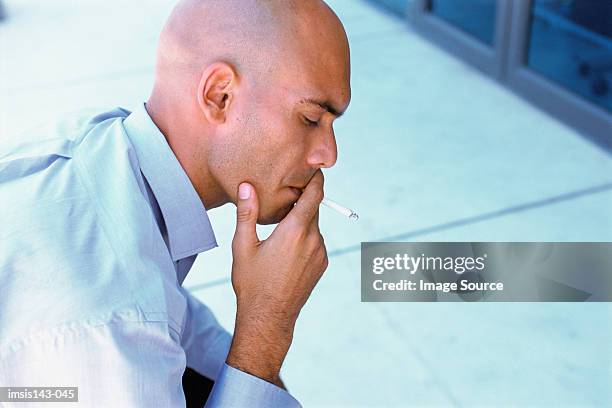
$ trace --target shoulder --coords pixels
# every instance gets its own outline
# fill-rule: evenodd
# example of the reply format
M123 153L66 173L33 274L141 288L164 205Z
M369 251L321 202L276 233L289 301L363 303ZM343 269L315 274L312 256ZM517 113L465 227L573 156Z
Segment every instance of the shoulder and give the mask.
M49 240L48 233L55 234L54 242L65 242L74 245L78 236L73 234L78 231L91 232L106 227L105 222L128 226L132 222L141 225L147 216L139 166L122 126L122 121L130 112L119 108L96 114L76 114L51 125L34 130L7 149L2 149L3 153L0 159L0 199L3 203L3 215L9 230L30 241L34 239ZM73 246L73 254L80 246ZM115 215L107 217L106 213Z
M136 305L146 313L165 313L165 277L174 271L162 238L156 232L156 224L140 185L142 181L137 162L122 127L122 121L129 111L112 111L86 118L78 117L53 128L55 132L39 133L39 143L22 144L0 159L0 199L2 203L0 239L0 309L8 316L15 316L11 321L0 321L3 337L34 329L38 325L53 325L63 321L87 319L129 305Z
M82 142L91 131L96 129L101 130L108 128L113 121L121 121L131 113L127 110L119 107L107 110L93 109L85 109L67 114L52 122L36 125L19 134L9 135L1 140L0 164L4 164L21 159L57 154L66 157L70 156L70 149Z

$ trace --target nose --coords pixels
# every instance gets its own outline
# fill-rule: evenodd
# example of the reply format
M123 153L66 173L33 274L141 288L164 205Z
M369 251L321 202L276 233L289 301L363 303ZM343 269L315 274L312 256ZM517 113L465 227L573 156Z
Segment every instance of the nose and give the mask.
M317 137L313 138L315 142L311 148L308 157L308 164L314 168L329 168L334 166L337 160L337 146L333 129L323 132Z

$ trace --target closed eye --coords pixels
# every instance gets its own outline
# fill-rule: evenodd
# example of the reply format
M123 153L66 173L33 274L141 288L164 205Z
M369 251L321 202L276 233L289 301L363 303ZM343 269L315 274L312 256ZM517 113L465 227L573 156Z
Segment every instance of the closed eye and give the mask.
M320 124L318 123L320 122L311 120L304 116L303 118L304 122L307 126L314 127L316 127Z

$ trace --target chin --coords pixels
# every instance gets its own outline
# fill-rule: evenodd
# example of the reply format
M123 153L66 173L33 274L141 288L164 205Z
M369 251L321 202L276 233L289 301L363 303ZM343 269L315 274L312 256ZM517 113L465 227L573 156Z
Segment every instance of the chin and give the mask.
M280 208L275 211L271 213L264 214L260 214L260 216L257 222L261 225L265 225L276 224L283 220L289 213L293 207L293 202L290 205Z

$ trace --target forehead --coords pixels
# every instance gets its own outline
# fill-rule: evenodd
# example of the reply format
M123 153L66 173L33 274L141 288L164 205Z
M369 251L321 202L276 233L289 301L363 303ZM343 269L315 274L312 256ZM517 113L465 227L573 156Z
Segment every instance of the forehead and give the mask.
M309 108L328 112L332 114L336 117L342 116L348 107L350 100L350 88L347 84L347 88L338 92L334 92L329 88L325 93L315 87L302 86L290 87L284 87L284 100L291 109Z
M282 88L289 103L298 107L302 105L319 107L330 112L336 116L341 116L347 108L350 102L351 97L350 76L348 69L339 70L327 69L321 69L323 64L316 64L313 60L312 63L302 68L296 65L291 68L291 74L287 76Z
M351 95L350 82L350 50L347 37L340 21L330 8L323 3L299 1L302 9L301 17L293 20L279 46L280 53L277 66L273 68L279 74L277 78L283 85L288 92L294 103L313 102L320 105L331 107L336 111L343 112L349 104Z

